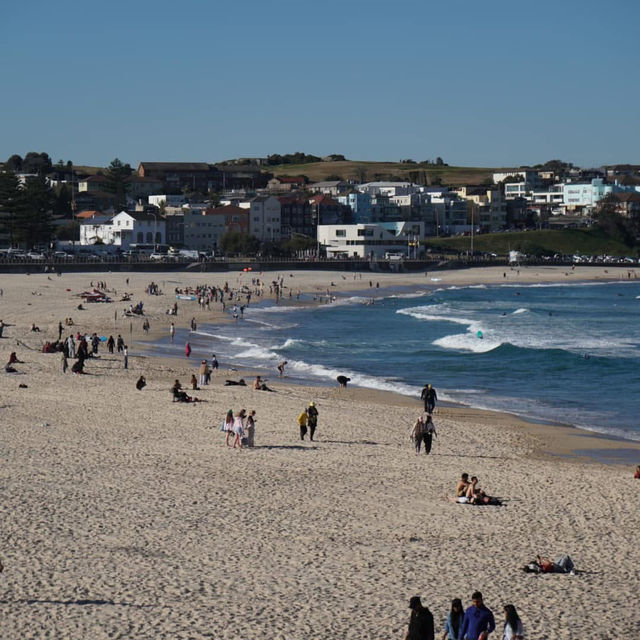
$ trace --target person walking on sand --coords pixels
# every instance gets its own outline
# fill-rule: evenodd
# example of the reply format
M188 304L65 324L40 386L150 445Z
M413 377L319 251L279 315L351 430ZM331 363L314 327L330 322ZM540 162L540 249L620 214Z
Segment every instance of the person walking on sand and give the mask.
M433 616L427 607L424 607L419 596L410 597L409 606L411 610L410 618L407 632L405 636L405 640L434 640L434 623Z
M431 414L433 413L437 399L437 394L435 390L431 384L426 384L423 389L421 393L421 397L424 401L424 409L426 413Z
M185 345L185 355L188 359L190 357L191 353L191 346L189 342L186 342Z
M503 640L523 640L524 634L523 626L515 607L513 604L508 604L504 606L505 621L503 633Z
M495 620L492 612L484 604L481 592L477 591L472 594L472 604L465 612L462 627L462 637L466 640L486 640L495 629Z
M420 454L422 444L425 433L425 424L424 419L421 414L415 422L410 432L410 437L414 443L416 455Z
M112 335L110 335L107 341L107 347L110 354L114 354L115 341Z
M58 341L62 340L61 339L62 334L63 330L63 326L61 322L59 322L58 327Z
M212 354L212 357L211 368L213 371L217 371L219 367L219 363L218 362L215 354Z
M306 410L303 410L298 417L297 421L299 426L300 435L300 439L303 440L307 432L307 419L308 419Z
M116 343L118 353L122 352L124 345L124 341L121 335L119 333L118 336Z
M314 434L317 427L318 411L313 401L311 401L306 411L307 415L307 422L309 429L310 437L310 441L314 441Z
M425 454L427 455L431 452L433 437L437 437L437 433L432 418L432 417L429 413L426 419L424 435Z
M61 360L62 364L62 372L65 373L67 372L68 366L68 362L67 357L63 351Z
M175 333L175 326L173 322L170 325L169 331L170 335L171 343L175 342L174 341Z
M128 369L128 346L125 344L123 347L123 363L124 369Z
M441 640L463 640L462 632L462 624L464 616L464 611L462 601L458 598L452 599L451 609L447 616L444 633Z

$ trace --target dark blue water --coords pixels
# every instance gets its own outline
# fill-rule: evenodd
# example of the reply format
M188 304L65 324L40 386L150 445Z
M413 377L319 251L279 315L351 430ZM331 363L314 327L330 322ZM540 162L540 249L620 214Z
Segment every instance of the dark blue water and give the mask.
M315 308L267 307L246 309L245 319L237 324L206 328L189 337L196 356L216 353L224 363L262 368L273 378L278 361L287 360L289 376L309 381L334 383L336 375L347 374L355 385L416 395L427 381L435 386L441 399L477 407L511 412L527 417L564 423L640 441L640 283L455 287L412 293L378 292L374 305L366 305L368 298L355 296L340 298L333 304Z

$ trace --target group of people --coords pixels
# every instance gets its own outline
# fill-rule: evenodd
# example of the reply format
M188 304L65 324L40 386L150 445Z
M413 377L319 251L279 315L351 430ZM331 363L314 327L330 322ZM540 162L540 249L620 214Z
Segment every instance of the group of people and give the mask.
M437 433L433 421L431 414L427 414L426 419L421 415L419 415L410 432L410 438L414 443L416 455L420 454L423 443L425 456L431 452L433 437L437 437Z
M226 433L225 442L225 446L239 449L248 448L253 448L255 445L255 433L256 411L252 410L247 414L246 410L243 408L234 415L233 410L228 411L222 423L221 430ZM233 435L233 444L229 443Z
M479 486L479 482L477 477L473 476L469 479L469 473L463 473L456 487L456 495L455 502L462 504L483 505L489 505L502 506L502 498L487 495Z
M492 611L484 604L481 592L477 591L472 594L471 605L465 611L459 598L453 599L445 623L442 640L488 640L489 636L496 630L496 622ZM411 613L405 640L435 640L435 628L433 615L429 609L422 604L419 596L412 596L409 602ZM522 622L514 605L508 604L503 606L504 622L502 629L502 640L524 640L524 630Z

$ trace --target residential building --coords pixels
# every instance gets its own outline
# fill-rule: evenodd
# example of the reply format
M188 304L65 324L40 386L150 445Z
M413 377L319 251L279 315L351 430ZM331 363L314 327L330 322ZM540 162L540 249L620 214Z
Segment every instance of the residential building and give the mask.
M254 190L266 187L271 174L263 173L259 166L251 164L241 165L227 165L221 164L214 167L218 174L217 181L217 190L221 190L225 194L232 190L247 189Z
M268 196L256 196L247 203L240 204L243 209L248 203L250 212L249 233L262 242L278 242L281 238L281 208L280 201L275 197L270 195Z
M350 189L350 183L340 180L334 181L324 181L313 183L308 186L308 190L314 193L318 193L326 195L335 196L340 195Z
M142 177L153 178L162 182L162 189L171 192L179 191L184 188L193 191L206 192L219 183L219 172L208 164L201 162L141 162L138 167L138 175Z
M312 197L309 201L311 207L314 224L314 226L332 224L337 224L349 222L349 208L341 204L336 200L327 195L322 194Z
M424 226L421 222L405 221L385 225L373 224L318 225L317 238L319 244L329 257L384 258L385 253L389 251L397 252L401 251L408 255L409 243L424 237Z
M409 195L418 191L418 187L409 182L376 181L358 185L357 189L362 192L372 195L385 195L391 197L406 195Z
M127 196L133 200L137 200L141 198L148 198L151 194L156 193L162 190L163 182L155 178L141 176L134 174L125 179Z
M158 214L150 214L143 212L128 212L122 211L113 217L93 218L86 219L81 223L80 236L80 244L94 244L98 243L117 246L124 250L128 249L133 243L164 244L166 239L165 226L165 220Z
M316 236L314 222L311 205L307 194L299 193L292 193L277 197L280 203L281 233L281 238L289 238L295 234L299 234L314 237Z
M169 194L155 194L148 196L148 203L159 208L164 201L164 206L171 207L181 207L186 201L185 195Z
M284 193L294 191L300 189L304 189L306 184L306 179L302 176L293 177L283 176L271 178L267 183L267 191L274 193Z
M534 188L541 185L541 179L540 172L536 170L520 169L514 169L493 173L492 177L495 185L509 178L522 178L518 181L528 184L532 188Z
M351 211L351 219L353 223L370 223L374 222L372 206L372 198L370 194L357 191L353 191L337 197L336 200L344 206L350 207Z
M506 204L501 190L497 187L475 186L470 187L462 186L454 190L460 198L467 200L470 205L470 218L473 218L473 226L478 228L483 232L496 232L506 226Z
M96 174L97 175L92 175L79 179L78 184L78 192L100 192L104 191L106 186L108 183L108 179L104 175Z

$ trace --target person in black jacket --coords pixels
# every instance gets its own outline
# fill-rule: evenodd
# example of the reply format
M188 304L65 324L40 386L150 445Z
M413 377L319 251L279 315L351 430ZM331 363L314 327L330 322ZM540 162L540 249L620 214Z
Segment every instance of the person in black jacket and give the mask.
M420 597L414 596L410 598L409 607L411 610L409 625L405 640L434 640L434 623L433 616L429 609L421 604Z
M435 390L430 383L423 387L421 394L421 397L424 401L424 409L427 414L432 414L437 400L437 394Z

